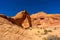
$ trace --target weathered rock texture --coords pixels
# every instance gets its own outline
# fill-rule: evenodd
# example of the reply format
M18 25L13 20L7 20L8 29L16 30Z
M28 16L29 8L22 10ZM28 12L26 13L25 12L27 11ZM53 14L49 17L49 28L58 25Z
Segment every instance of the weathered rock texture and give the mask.
M47 14L43 12L39 12L35 14L33 14L31 15L32 23L34 27L38 27L36 26L41 27L46 27L44 28L51 26L49 27L54 26L60 25L60 14Z
M31 22L31 18L27 11L24 10L24 11L19 12L14 16L11 18L14 19L16 24L19 26L23 27L23 25L22 25L24 22L25 19L27 23L27 20L29 25L27 26L30 27L32 26Z
M43 12L39 12L35 14L32 14L31 17L31 21L33 25L33 26L27 29L23 28L22 28L19 26L15 24L14 24L10 21L9 20L2 17L0 17L0 40L60 40L60 24L59 26L60 22L59 23L60 19L60 14L47 14ZM27 23L25 19L24 23L25 21L24 25L26 25L27 27L28 21Z

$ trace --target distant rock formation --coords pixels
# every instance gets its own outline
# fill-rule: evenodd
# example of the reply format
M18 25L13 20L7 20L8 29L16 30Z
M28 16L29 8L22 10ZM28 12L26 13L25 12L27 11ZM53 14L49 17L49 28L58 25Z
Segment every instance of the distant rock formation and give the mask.
M11 17L6 16L2 14L0 14L0 18L1 17L9 21L13 24L15 24L21 27L23 27L22 23L23 25L25 18L27 20L29 25L28 26L28 27L32 27L31 20L31 18L27 11L23 10L25 11L22 11L16 14L15 16ZM2 22L5 23L7 22ZM26 26L25 25L25 27L26 27Z
M11 17L10 17L0 14L0 17L4 18L9 21L11 21L8 23L11 23L25 28L29 27L33 27L31 26L35 27L44 28L54 26L60 25L60 14L48 14L44 12L40 12L30 15L26 12L28 11L23 10L25 11L18 12L15 16ZM8 22L2 21L0 21L1 22L6 23ZM0 20L1 20L1 19L0 18Z
M35 28L36 26L41 27L46 27L53 26L60 25L60 14L47 14L44 12L39 12L31 15L32 23L32 24Z
M20 12L18 12L15 16L11 17L15 20L15 23L19 26L23 27L23 25L22 25L26 19L27 22L28 21L29 26L27 27L32 27L31 18L27 11L25 10Z

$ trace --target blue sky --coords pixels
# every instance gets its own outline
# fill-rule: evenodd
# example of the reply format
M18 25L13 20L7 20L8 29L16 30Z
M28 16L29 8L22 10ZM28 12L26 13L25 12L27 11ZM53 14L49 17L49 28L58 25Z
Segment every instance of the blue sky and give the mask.
M60 13L60 0L0 0L0 14L4 14L8 16L13 16L18 12L23 10L27 10L29 14L33 14L34 13L43 11L47 13Z

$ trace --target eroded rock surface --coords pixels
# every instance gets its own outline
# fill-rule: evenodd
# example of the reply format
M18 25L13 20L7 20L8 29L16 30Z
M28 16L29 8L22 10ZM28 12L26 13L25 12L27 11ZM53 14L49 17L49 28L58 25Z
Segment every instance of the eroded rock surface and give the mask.
M39 27L44 27L55 26L60 25L60 14L48 14L44 12L39 12L31 15L32 23L34 27L38 26Z
M15 25L5 24L1 24L0 27L0 40L60 40L60 27L57 27L55 28L56 27L52 28L41 29L39 28L33 28L25 29L18 27L20 26Z
M39 12L35 14L32 14L31 17L31 21L33 25L32 27L25 29L27 28L22 28L19 26L15 24L14 24L10 21L4 18L0 17L0 40L60 40L60 21L59 23L60 19L60 15L58 14L47 14L43 12ZM25 20L25 23L26 23L27 23L27 24L24 24L27 26L28 24L28 22Z

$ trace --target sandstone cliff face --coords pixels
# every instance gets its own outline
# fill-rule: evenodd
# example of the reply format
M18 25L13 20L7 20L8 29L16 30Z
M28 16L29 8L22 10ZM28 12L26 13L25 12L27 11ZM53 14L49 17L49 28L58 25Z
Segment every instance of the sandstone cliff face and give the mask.
M60 15L58 14L47 14L43 12L39 12L35 14L33 14L29 17L31 17L31 21L33 26L29 28L25 29L26 28L21 28L21 27L15 24L14 24L10 21L4 18L0 17L0 40L60 40L60 24L59 26L60 22L59 23L60 19ZM25 20L24 22L26 22L22 25L29 26L28 23L29 22Z
M46 27L44 28L51 26L53 26L60 25L60 14L47 14L43 12L39 12L35 14L32 14L31 17L33 26L38 27L36 26L40 27L44 27L42 28Z

